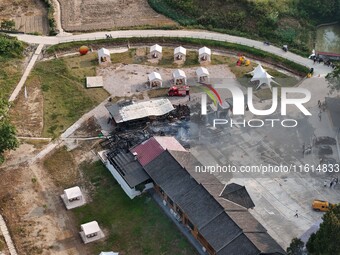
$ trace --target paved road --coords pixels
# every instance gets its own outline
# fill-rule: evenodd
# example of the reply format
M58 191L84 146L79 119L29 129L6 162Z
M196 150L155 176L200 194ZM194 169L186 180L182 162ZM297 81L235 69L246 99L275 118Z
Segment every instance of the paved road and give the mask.
M208 39L220 41L224 41L234 43L245 45L263 50L288 59L302 65L309 67L314 67L316 76L320 75L323 76L330 72L332 69L324 65L313 65L313 61L293 53L289 52L285 52L281 49L277 47L264 45L263 42L253 40L241 37L233 36L219 33L200 30L191 31L185 30L128 30L124 31L114 31L98 32L75 35L71 35L61 34L55 37L29 35L25 34L15 35L18 39L29 43L53 45L65 42L101 39L105 38L105 34L111 34L113 38L149 37L187 37L203 39Z
M11 95L9 99L9 102L13 102L16 98L24 85L30 73L34 66L34 65L40 54L44 45L40 43L36 50L29 63L25 70L23 75L20 80L15 89Z

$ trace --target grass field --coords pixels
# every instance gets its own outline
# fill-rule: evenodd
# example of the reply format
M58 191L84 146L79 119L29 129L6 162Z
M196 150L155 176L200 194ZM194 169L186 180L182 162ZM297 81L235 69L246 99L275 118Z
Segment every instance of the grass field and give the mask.
M103 88L85 89L85 76L95 76L95 68L97 64L95 54L90 54L85 56L80 56L41 62L36 65L29 79L36 79L37 77L43 92L44 102L44 119L43 136L48 137L56 137L84 114L108 97L108 94Z
M8 99L10 95L19 81L21 77L22 73L22 67L23 61L19 59L11 58L4 58L0 57L0 67L1 65L0 72L0 97L7 99Z
M93 254L98 254L102 251L109 250L118 251L122 254L129 255L147 255L174 254L179 255L183 254L192 255L196 254L194 250L185 238L171 221L163 213L154 200L147 195L143 195L132 200L127 196L116 182L110 173L100 161L90 164L86 164L82 165L82 171L89 184L95 187L92 197L92 202L82 207L73 210L80 224L93 220L97 220L106 233L106 241L99 241L88 245L93 250Z
M52 154L45 159L43 164L45 168L52 178L54 183L58 186L65 188L68 188L77 184L77 181L79 177L79 173L77 165L71 153L67 151L66 147L61 147Z

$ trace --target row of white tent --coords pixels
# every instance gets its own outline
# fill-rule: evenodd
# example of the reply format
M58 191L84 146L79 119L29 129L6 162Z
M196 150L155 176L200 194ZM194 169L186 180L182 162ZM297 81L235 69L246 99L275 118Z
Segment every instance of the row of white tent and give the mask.
M99 64L107 63L111 63L110 52L107 48L102 48L98 50L98 58ZM205 46L199 49L199 60L206 61L211 61L211 50ZM185 60L185 58L187 51L184 47L180 46L174 49L174 59L177 60L181 60L181 59ZM150 47L150 53L153 57L157 58L161 53L162 55L162 48L160 45L156 44Z
M199 57L201 60L205 60L210 61L211 59L211 49L208 48L204 46L205 47L200 48L199 51ZM150 47L150 54L155 57L156 57L160 54L162 54L162 46L156 44ZM174 49L174 56L175 58L179 56L186 56L187 51L184 47L180 46Z
M203 67L200 67L196 69L197 81L200 82L204 81L208 81L210 75L208 69ZM186 84L187 78L186 74L183 70L179 69L175 69L177 70L173 71L172 75L175 85L178 80L183 80L183 83ZM148 75L148 80L150 84L150 85L155 82L158 82L158 84L161 88L162 86L162 82L163 80L161 74L157 72L153 72Z
M254 77L252 77L251 82L259 82L259 83L256 89L260 88L262 86L260 85L266 84L268 85L270 89L272 89L271 84L272 82L278 84L277 82L273 80L274 77L267 73L267 71L259 64L254 70L249 73Z

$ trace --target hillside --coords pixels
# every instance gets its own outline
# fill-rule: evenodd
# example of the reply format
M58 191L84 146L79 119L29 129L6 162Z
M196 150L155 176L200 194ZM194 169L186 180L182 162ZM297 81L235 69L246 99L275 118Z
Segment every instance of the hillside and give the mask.
M326 1L318 0L282 0L278 1L272 0L169 0L148 0L149 4L157 11L175 20L185 26L191 26L224 32L237 35L270 41L279 45L284 44L289 44L296 52L308 54L313 47L316 24L340 20L340 0L330 0Z

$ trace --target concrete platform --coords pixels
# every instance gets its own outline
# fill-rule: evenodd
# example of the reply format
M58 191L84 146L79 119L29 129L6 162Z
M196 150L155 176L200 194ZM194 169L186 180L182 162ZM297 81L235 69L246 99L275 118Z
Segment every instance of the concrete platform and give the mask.
M89 88L94 88L103 87L103 77L101 76L94 76L90 77L86 77L86 87Z

